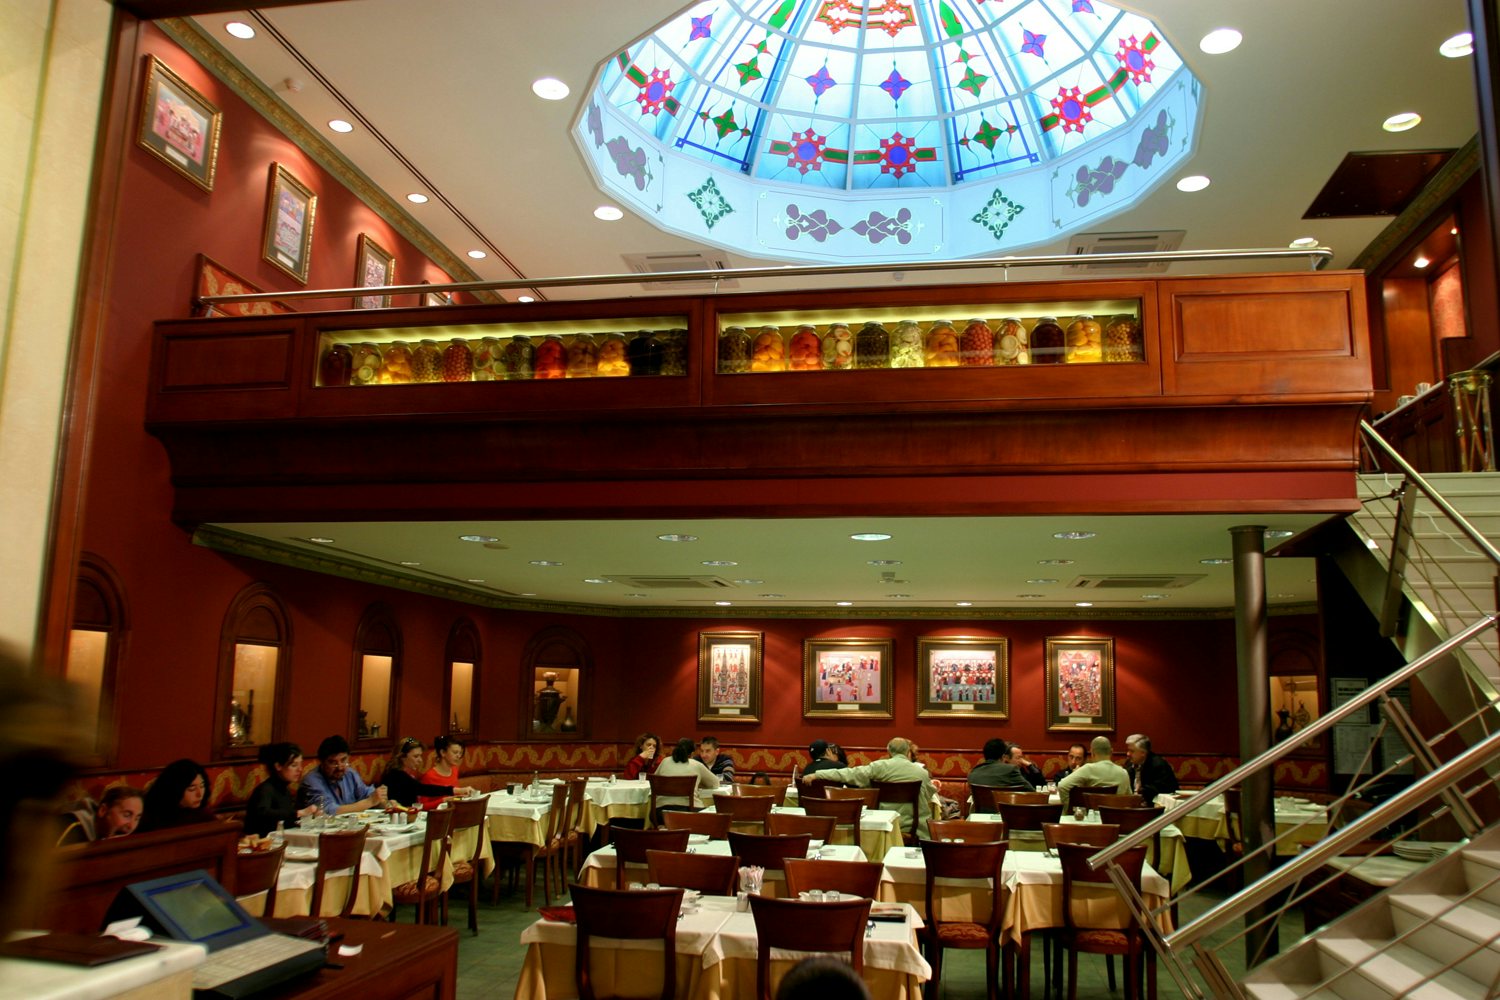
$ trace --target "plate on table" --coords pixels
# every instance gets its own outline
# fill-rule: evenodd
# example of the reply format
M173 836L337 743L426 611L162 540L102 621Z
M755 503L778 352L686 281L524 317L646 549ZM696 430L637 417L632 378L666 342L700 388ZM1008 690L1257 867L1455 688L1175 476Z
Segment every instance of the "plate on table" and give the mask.
M284 853L284 860L288 862L316 862L318 855L318 848L308 847L299 847L287 846Z
M705 844L709 842L711 838L709 834L699 833L690 833L688 840L689 844Z

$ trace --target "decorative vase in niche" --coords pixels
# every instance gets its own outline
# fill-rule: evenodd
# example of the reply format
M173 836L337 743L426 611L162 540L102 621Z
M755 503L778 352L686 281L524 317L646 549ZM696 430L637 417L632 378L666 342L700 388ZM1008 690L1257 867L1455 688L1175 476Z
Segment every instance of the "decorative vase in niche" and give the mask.
M572 706L567 708L563 721L559 727L559 731L567 733L576 732L577 726L574 716Z
M536 695L535 729L540 732L557 732L555 725L562 703L568 697L553 687L558 675L552 671L546 671L543 675L545 686Z

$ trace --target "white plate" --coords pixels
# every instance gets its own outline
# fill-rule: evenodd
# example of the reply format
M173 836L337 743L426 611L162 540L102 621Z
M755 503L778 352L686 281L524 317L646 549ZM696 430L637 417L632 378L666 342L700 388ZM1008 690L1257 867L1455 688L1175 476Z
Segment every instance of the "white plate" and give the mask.
M316 862L318 855L318 849L310 847L290 847L285 848L284 860L288 862Z
M692 844L703 844L709 842L711 838L709 834L695 833L691 833L687 841Z

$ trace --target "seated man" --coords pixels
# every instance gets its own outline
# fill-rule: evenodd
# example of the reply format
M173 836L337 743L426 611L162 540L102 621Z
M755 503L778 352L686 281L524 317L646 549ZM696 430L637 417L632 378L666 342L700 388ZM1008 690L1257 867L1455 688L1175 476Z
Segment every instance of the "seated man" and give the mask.
M735 776L733 760L730 755L721 752L718 740L714 737L706 736L700 738L698 746L698 757L719 780L721 785L733 785Z
M1107 737L1099 736L1092 739L1090 746L1090 761L1076 769L1059 783L1058 789L1061 803L1065 810L1069 807L1070 792L1076 787L1105 789L1120 794L1129 793L1130 778L1125 769L1112 761L1112 745Z
M811 774L847 766L838 757L835 745L823 740L815 740L809 747L812 760L806 769L805 774Z
M1075 743L1070 746L1067 757L1067 765L1059 772L1054 780L1060 781L1086 762L1087 748L1082 743Z
M88 799L83 800L77 809L64 816L70 822L57 841L58 846L86 843L134 833L144 812L144 791L125 785L117 785L109 788L97 805Z
M387 802L385 786L371 787L350 766L348 742L340 735L332 735L321 741L318 752L319 763L317 768L303 775L298 803L299 808L317 804L325 815L354 812L383 805Z
M913 747L908 740L896 736L887 743L888 757L861 766L822 769L814 774L811 770L802 776L802 783L811 782L816 775L817 779L840 782L857 787L870 787L874 781L909 781L921 783L916 821L916 828L919 838L928 839L928 820L932 812L933 782L925 767L912 760ZM896 808L902 819L902 828L905 829L912 819L910 804L901 804Z
M1178 790L1179 784L1173 768L1162 756L1154 754L1150 738L1144 735L1134 735L1131 742L1127 743L1129 756L1127 767L1131 782L1131 790L1141 795L1146 805L1152 805L1157 795L1174 793Z
M983 749L984 761L973 768L968 777L969 783L1013 791L1029 792L1035 790L1016 766L1008 760L1008 745L1004 740L993 738L985 742Z
M1031 786L1033 790L1044 788L1046 781L1040 768L1026 757L1023 749L1019 744L1011 743L1008 749L1008 761L1018 768L1021 775Z

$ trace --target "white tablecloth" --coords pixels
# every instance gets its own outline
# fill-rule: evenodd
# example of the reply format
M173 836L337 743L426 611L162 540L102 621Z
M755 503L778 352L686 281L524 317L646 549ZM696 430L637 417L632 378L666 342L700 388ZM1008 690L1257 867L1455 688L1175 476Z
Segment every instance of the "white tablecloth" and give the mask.
M579 878L582 884L594 887L614 888L616 883L615 872L617 861L614 845L607 845L589 854ZM863 851L856 846L828 844L819 850L810 848L807 856L842 861L863 861L867 859ZM699 840L696 834L688 846L688 852L720 856L731 856L728 840ZM778 870L766 873L763 894L770 897L784 895L784 874ZM627 883L633 881L646 882L646 865L627 865Z

